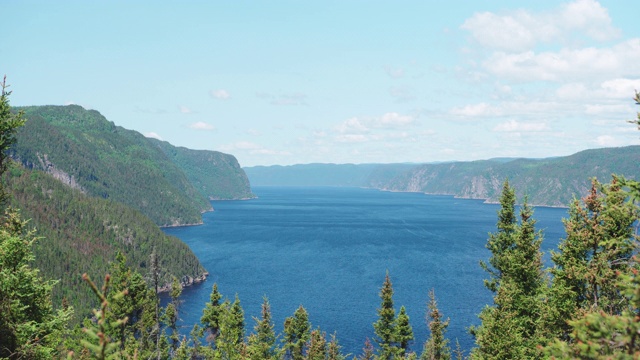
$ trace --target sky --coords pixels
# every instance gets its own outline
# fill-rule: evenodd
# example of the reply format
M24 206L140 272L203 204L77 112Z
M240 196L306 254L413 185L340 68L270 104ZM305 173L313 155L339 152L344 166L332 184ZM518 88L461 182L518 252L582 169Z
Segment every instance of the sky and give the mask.
M3 34L0 43L0 75L6 75L12 91L11 106L75 104L98 111L115 124L183 147L220 151L235 155L242 166L312 163L379 163L464 161L503 157L535 158L567 155L586 149L640 144L640 132L630 123L640 109L632 100L635 89L640 90L640 36L637 3L630 1L484 1L370 0L280 1L24 1L0 0Z

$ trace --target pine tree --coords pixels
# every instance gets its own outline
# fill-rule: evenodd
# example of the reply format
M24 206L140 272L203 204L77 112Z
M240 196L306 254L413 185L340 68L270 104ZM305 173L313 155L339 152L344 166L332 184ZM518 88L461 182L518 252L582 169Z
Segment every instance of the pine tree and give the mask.
M311 329L311 325L308 319L308 314L305 308L300 305L292 317L286 318L284 324L284 336L283 340L285 353L285 357L295 360L299 360L304 359L304 355L307 343L310 339Z
M515 203L514 190L505 182L501 199L502 208L499 212L498 233L490 235L487 246L493 252L490 261L492 268L482 263L483 268L489 272L491 278L484 283L494 294L494 306L486 306L479 316L482 322L481 326L470 329L478 346L471 353L472 358L539 358L538 345L544 342L545 329L540 327L541 311L540 300L546 290L546 283L542 267L540 247L542 240L541 233L535 231L535 222L532 217L533 212L526 199L519 213L520 223L516 222L513 215Z
M492 255L489 261L490 266L483 261L480 263L482 268L489 273L491 279L485 280L485 286L490 290L495 293L499 286L505 269L508 265L509 260L505 258L504 253L515 246L513 235L517 225L515 207L516 198L515 191L509 184L508 179L504 182L500 201L501 207L498 213L497 233L490 234L486 247L491 251Z
M247 349L250 360L260 360L277 359L279 354L279 350L276 346L276 337L274 329L274 324L272 323L270 305L266 296L263 300L260 319L254 317L255 324L254 329L254 333L249 336L248 341L248 347Z
M203 326L204 330L208 332L207 340L212 346L215 344L215 340L219 334L221 306L220 300L222 299L222 296L218 290L217 283L214 283L213 286L212 291L210 295L210 299L203 310L203 314L200 321Z
M602 186L594 179L590 194L583 199L583 203L576 201L572 204L569 213L569 218L564 221L567 236L559 246L560 252L553 252L551 257L556 266L551 271L553 278L549 303L545 316L545 325L549 328L550 336L568 340L571 329L567 321L580 317L587 313L601 311L609 315L618 315L629 307L628 299L624 297L617 285L617 274L628 274L632 269L630 260L636 248L636 240L633 225L638 218L638 210L634 203L625 201L628 197L615 178L610 185Z
M331 335L331 338L327 348L327 360L345 360L346 356L342 354L341 350L342 348L339 344L336 334L335 333Z
M398 345L399 349L397 353L399 357L404 357L404 355L408 353L409 348L409 344L414 338L413 330L410 324L409 320L409 316L407 315L405 307L401 306L400 310L397 317L394 325L395 331L395 336L394 334L395 341Z
M319 329L311 331L307 354L304 358L306 360L324 360L327 355L327 351L326 334Z
M34 259L32 247L37 240L33 232L25 232L24 227L26 222L22 220L16 210L5 207L8 196L2 182L0 182L0 204L3 214L0 218L0 358L18 359L22 358L35 359L46 359L58 356L58 346L62 340L66 324L73 311L72 307L54 311L51 299L51 291L56 282L46 281L41 278L39 271L31 266ZM25 122L21 113L12 114L8 98L10 94L5 76L1 84L0 107L0 176L4 175L8 165L7 150L15 141L15 133Z
M398 349L395 343L395 313L393 301L393 290L391 280L387 271L383 285L380 292L381 304L380 308L377 310L379 318L373 325L375 333L377 337L376 341L380 347L378 355L380 359L388 360L393 358L397 352Z
M245 331L244 312L240 303L239 297L236 295L234 302L230 303L227 299L222 305L219 320L219 334L216 340L216 352L219 357L223 359L236 359L246 352L244 340Z
M369 338L366 338L364 346L362 350L363 351L362 355L357 359L361 360L373 360L375 357L375 350L373 347Z
M446 330L449 324L449 319L442 321L442 315L438 308L434 290L432 289L429 293L428 312L427 321L430 332L430 336L425 343L423 352L420 358L422 360L449 360L451 357L451 352L449 346L448 347L449 340L445 338Z

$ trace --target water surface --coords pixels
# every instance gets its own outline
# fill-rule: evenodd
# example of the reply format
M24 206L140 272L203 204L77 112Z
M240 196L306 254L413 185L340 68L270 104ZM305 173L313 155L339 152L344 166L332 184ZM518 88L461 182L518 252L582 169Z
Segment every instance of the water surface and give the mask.
M165 229L167 233L179 237L191 247L211 276L204 284L185 289L182 298L181 319L186 333L193 324L198 322L215 281L222 294L232 300L237 293L245 311L247 333L254 328L252 317L259 316L263 296L268 296L277 332L281 332L284 318L291 315L301 303L308 311L313 328L319 327L328 334L336 333L346 352L359 354L366 338L374 338L372 323L377 319L376 310L380 305L379 291L387 270L393 283L396 311L402 305L406 306L416 338L411 347L420 353L428 334L425 318L428 292L434 288L441 312L451 319L447 334L453 345L457 338L465 350L473 347L473 340L466 330L470 325L478 324L477 315L485 304L491 303L491 293L482 286L486 275L478 264L480 260L487 260L490 254L485 248L488 233L495 231L498 205L450 197L408 193L396 193L354 188L333 188L257 187L252 190L259 198L247 201L213 201L214 212L204 214L204 225L200 226ZM537 228L545 230L544 250L555 248L563 232L561 218L566 217L567 209L549 208L535 208L534 218L538 220Z

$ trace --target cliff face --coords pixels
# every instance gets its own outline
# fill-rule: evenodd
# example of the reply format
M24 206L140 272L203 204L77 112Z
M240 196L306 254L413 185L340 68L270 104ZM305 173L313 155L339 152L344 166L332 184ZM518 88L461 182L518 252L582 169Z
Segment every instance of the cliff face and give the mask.
M591 187L591 179L596 178L603 182L609 182L613 173L634 179L640 179L640 146L629 147L586 150L570 156L539 160L519 159L507 162L488 161L460 162L449 164L427 164L418 166L398 174L387 182L378 183L376 187L383 190L418 192L433 194L452 195L463 198L484 199L490 202L497 202L502 188L502 183L507 179L516 190L518 199L523 199L526 194L531 205L567 206L572 200L586 195Z

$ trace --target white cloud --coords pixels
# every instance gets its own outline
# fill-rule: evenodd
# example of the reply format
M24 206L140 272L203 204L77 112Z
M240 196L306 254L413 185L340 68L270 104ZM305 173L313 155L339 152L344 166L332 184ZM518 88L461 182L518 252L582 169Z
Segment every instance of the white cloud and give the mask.
M197 130L205 130L210 131L215 129L216 128L212 125L204 122L196 122L189 125L189 128Z
M492 74L504 79L519 82L546 81L561 82L579 81L585 79L596 79L605 80L618 77L635 69L640 61L640 38L628 40L610 47L597 48L593 47L574 49L565 48L555 52L548 52L536 53L532 50L518 53L495 52L483 63L483 67Z
M635 91L640 89L640 79L634 79L618 78L614 79L605 81L601 84L601 87L604 91L606 96L611 98L628 99L632 98Z
M367 133L370 131L369 127L363 124L363 121L356 117L348 119L333 128L339 133L344 134L350 134Z
M611 147L616 146L619 144L619 140L618 142L617 139L612 136L608 135L601 135L596 138L595 141L596 144L603 147Z
M384 114L378 119L374 122L378 127L404 127L413 123L416 119L412 116L406 115L402 115L398 113L394 112L390 112Z
M148 138L152 138L163 141L163 139L160 135L154 132L149 132L144 134L144 136Z
M416 99L413 89L410 88L405 86L394 86L389 89L389 91L390 95L398 101L400 102L404 102L414 100Z
M539 123L521 122L512 119L505 122L501 123L494 127L493 131L504 132L538 132L545 131L549 129L547 124L538 122Z
M483 46L511 52L518 52L533 48L540 43L550 43L555 42L566 43L579 39L583 34L597 41L604 41L614 39L620 35L620 30L613 27L607 10L594 0L578 0L563 5L549 12L539 13L523 10L512 11L501 14L489 12L476 13L464 22L461 28L469 31L473 39Z
M219 90L214 90L210 91L210 94L213 98L221 100L225 100L230 99L230 95L228 91L223 89L217 89Z
M179 107L180 112L184 114L191 114L194 112L189 108L185 106L181 105Z

